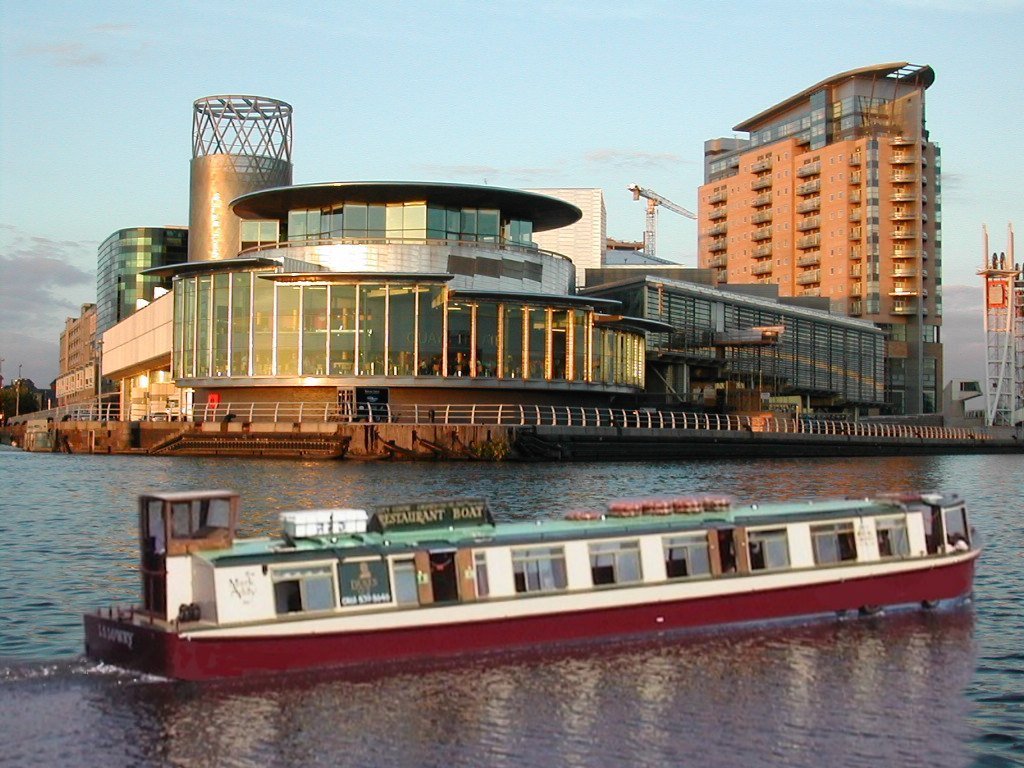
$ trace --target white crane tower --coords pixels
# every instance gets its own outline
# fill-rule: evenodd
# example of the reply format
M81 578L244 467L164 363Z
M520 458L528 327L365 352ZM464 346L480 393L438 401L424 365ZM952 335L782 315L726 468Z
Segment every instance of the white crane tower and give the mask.
M1014 262L1014 233L1011 225L1008 229L1007 252L989 254L988 232L984 229L984 255L983 268L978 272L985 280L985 314L987 383L986 390L986 420L988 425L1013 427L1024 423L1024 275L1020 265Z
M647 200L646 225L643 241L645 255L655 257L656 226L657 210L658 206L662 206L674 212L696 221L697 216L690 211L674 203L651 190L642 187L636 184L632 184L628 188L633 194L633 199L638 200L642 197Z

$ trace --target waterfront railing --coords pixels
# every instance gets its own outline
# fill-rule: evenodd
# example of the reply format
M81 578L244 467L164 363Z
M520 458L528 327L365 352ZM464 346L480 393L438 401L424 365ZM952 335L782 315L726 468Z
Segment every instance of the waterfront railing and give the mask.
M456 426L521 426L599 428L603 427L660 430L677 429L811 434L816 435L910 438L941 440L988 440L992 437L983 430L899 423L842 421L675 411L671 410L504 404L442 404L438 405L361 403L342 405L332 403L229 402L195 407L192 420L199 422L305 422L451 425Z

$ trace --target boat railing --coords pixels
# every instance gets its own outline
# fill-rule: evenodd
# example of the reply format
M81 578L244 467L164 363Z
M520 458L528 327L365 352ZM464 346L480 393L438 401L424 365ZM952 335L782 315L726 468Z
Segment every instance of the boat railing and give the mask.
M414 404L278 402L221 402L195 406L192 416L193 422L288 423L344 423L464 426L504 426L722 431L730 431L911 439L978 441L992 439L989 434L973 428L779 417L772 416L724 414L656 409L507 404Z

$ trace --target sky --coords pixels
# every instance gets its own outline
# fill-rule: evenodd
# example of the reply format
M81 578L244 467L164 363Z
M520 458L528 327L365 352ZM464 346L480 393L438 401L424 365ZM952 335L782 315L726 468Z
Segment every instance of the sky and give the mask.
M1024 0L884 0L848 2L559 2L554 0L393 2L78 2L3 0L0 7L0 372L8 382L18 373L44 386L58 374L58 338L66 320L95 299L96 248L121 227L187 225L192 102L216 94L253 94L280 99L294 106L294 183L384 179L446 181L513 187L601 187L605 194L610 238L642 240L645 209L626 189L635 182L695 211L705 139L733 135L732 126L812 84L849 69L900 60L934 67L937 81L927 92L927 128L942 150L944 327L946 378L984 378L984 338L981 301L982 224L989 225L991 250L1006 250L1008 222L1023 223L1024 150L1013 126L1024 114ZM662 210L658 224L658 255L695 267L698 223Z

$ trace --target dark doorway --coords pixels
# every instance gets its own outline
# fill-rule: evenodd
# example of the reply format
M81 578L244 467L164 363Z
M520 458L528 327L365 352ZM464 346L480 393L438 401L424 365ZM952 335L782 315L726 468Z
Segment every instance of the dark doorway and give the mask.
M434 603L453 602L458 601L459 597L457 579L457 571L455 563L455 550L440 552L430 552L430 561L431 579Z

